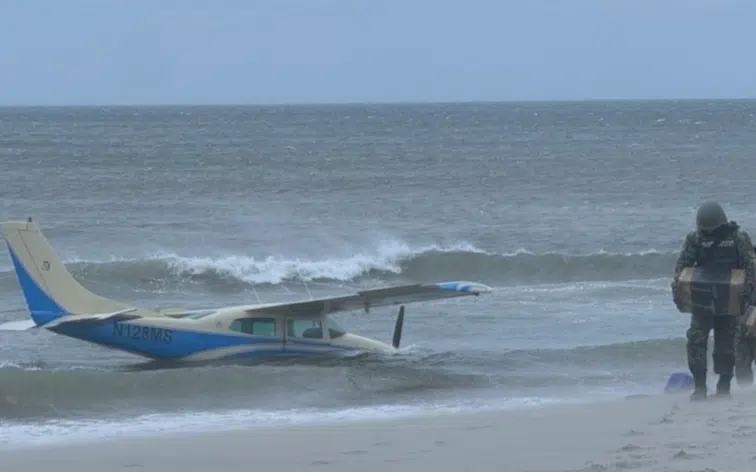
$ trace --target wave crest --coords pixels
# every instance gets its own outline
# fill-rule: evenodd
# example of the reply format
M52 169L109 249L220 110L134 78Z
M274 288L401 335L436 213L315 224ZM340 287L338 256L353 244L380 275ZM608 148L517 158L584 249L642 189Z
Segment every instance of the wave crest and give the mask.
M219 257L185 256L172 253L153 254L143 259L126 259L106 261L73 261L67 263L72 273L83 280L95 280L99 282L139 285L179 285L188 283L230 288L262 284L278 285L293 282L356 283L374 281L397 282L405 280L424 281L471 279L494 284L553 283L599 280L653 279L670 275L675 261L675 254L651 250L638 253L623 254L601 251L591 254L535 253L522 249L509 253L493 253L465 243L447 246L434 245L414 247L404 243L388 242L370 251L362 251L346 257L325 257L321 259L309 259L281 256L256 257L247 255L231 255Z

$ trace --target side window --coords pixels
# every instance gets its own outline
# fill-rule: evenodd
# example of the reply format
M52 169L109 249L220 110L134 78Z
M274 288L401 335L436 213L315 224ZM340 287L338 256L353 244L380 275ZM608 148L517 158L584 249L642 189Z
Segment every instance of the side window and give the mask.
M301 319L287 319L287 336L296 338L319 339L323 339L323 332L321 320Z
M273 318L241 318L233 321L230 326L231 330L240 332L251 335L260 336L269 336L276 337L276 320Z

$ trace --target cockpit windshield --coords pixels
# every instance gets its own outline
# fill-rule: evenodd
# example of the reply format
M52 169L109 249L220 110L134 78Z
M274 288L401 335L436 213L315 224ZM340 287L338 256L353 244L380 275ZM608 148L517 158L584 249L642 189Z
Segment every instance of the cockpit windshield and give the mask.
M329 335L331 339L334 339L342 336L346 334L346 330L341 327L332 316L328 316L327 320L329 329Z

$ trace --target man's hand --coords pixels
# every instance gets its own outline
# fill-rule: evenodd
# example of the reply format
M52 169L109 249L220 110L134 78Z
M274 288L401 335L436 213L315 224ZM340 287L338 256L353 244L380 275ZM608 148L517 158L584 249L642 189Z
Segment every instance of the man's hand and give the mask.
M684 312L684 308L682 304L682 301L679 296L678 283L677 279L676 279L672 282L671 286L673 298L673 300L679 312L683 313Z

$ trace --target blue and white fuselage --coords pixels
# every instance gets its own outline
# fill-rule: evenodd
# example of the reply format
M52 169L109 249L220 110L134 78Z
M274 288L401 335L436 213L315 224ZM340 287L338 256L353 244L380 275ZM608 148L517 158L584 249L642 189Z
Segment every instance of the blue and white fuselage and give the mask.
M30 220L25 222L7 222L2 224L3 233L31 319L6 323L0 328L17 330L43 328L58 334L160 360L201 361L242 357L273 357L350 350L380 352L393 352L398 348L403 314L402 310L396 326L393 343L389 344L347 332L329 316L334 313L463 296L492 292L490 288L482 284L470 282L449 282L434 284L417 284L360 291L349 295L283 303L234 306L210 310L151 310L132 306L91 293L73 278L39 229Z

